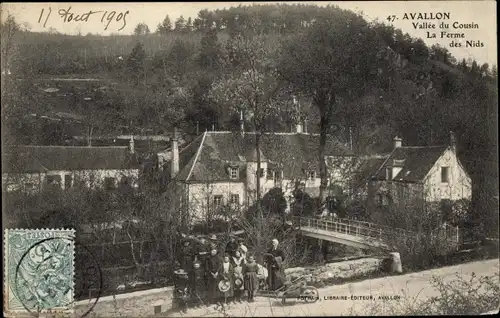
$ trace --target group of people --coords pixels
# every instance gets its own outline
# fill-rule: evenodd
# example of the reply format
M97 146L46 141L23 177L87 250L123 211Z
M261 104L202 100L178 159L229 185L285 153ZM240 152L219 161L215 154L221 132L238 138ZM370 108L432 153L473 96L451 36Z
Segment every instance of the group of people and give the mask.
M188 304L197 307L207 304L215 304L220 307L229 302L242 302L246 293L246 299L249 303L254 301L255 291L261 288L277 289L284 284L284 270L282 264L284 260L283 252L278 247L278 242L275 238L272 242L272 247L264 256L265 267L257 263L253 255L248 255L248 250L241 239L238 243L235 238L231 238L225 247L223 255L220 255L215 240L206 245L206 240L201 239L198 247L193 248L189 241L185 241L180 255L180 269L176 270L176 295L180 302L181 309L186 311ZM267 282L263 283L267 277Z

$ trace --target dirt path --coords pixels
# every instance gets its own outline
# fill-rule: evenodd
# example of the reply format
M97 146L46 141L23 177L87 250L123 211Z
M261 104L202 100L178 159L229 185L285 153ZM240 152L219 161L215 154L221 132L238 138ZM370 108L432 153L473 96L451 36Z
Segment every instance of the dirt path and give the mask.
M320 300L315 303L305 303L304 301L289 299L284 306L276 299L257 297L256 302L231 305L225 312L226 316L254 317L273 316L320 316L363 315L376 314L372 311L375 306L378 314L385 313L390 314L389 308L396 307L405 307L415 296L419 301L437 295L437 291L430 285L430 280L433 275L439 276L446 281L452 280L457 274L468 279L473 272L478 276L492 275L499 272L499 259L494 260L480 261L403 275L380 278L353 283L328 287L319 289ZM204 316L209 317L223 317L225 313L209 308L191 309L183 316L188 317ZM364 296L368 298L372 295L372 299L353 299L352 296ZM379 295L387 298L379 300ZM176 313L172 316L180 316L180 313Z

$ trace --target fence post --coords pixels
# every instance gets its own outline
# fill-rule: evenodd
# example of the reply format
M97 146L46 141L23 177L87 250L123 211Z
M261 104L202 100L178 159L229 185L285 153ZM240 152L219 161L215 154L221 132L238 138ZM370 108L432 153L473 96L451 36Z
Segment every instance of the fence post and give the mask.
M379 229L379 238L381 241L382 237L382 229Z
M458 252L460 243L459 238L459 228L457 224L456 229L456 249Z
M325 226L325 230L328 231L328 221L326 221L324 222Z
M310 219L308 219L308 227L312 226L310 224Z

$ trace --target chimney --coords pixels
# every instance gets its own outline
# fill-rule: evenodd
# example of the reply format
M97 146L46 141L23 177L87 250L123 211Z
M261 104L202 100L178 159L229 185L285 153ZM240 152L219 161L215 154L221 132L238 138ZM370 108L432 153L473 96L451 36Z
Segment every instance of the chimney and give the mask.
M129 142L129 149L131 154L134 154L135 152L135 144L134 140L133 135L132 135Z
M393 140L393 147L394 149L398 148L402 146L402 139L396 136Z
M450 131L450 147L455 153L456 149L456 142L455 135L453 131Z
M174 127L174 134L172 139L172 143L171 170L171 177L173 180L177 174L179 170L179 155L178 142L177 129L178 128Z
M241 110L240 113L240 130L242 137L244 134L244 125L243 114L243 110Z

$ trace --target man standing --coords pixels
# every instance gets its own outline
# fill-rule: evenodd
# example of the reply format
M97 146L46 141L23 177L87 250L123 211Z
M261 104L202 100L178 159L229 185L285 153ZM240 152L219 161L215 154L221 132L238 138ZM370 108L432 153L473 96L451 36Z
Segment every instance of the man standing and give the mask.
M268 271L268 285L271 290L275 290L283 286L285 279L284 269L283 267L284 255L282 250L278 248L279 243L277 239L272 239L272 248L268 250L265 259L266 266Z
M189 241L187 239L185 242L184 240L184 245L182 248L181 268L187 272L189 272L190 271L193 264L194 257L193 252L193 250Z
M196 251L195 255L202 268L204 268L206 263L206 260L210 253L210 247L207 243L205 238L201 238L198 242Z
M226 246L225 253L227 253L230 257L234 257L235 256L235 252L238 248L238 244L235 239L235 238L231 236L229 241Z

